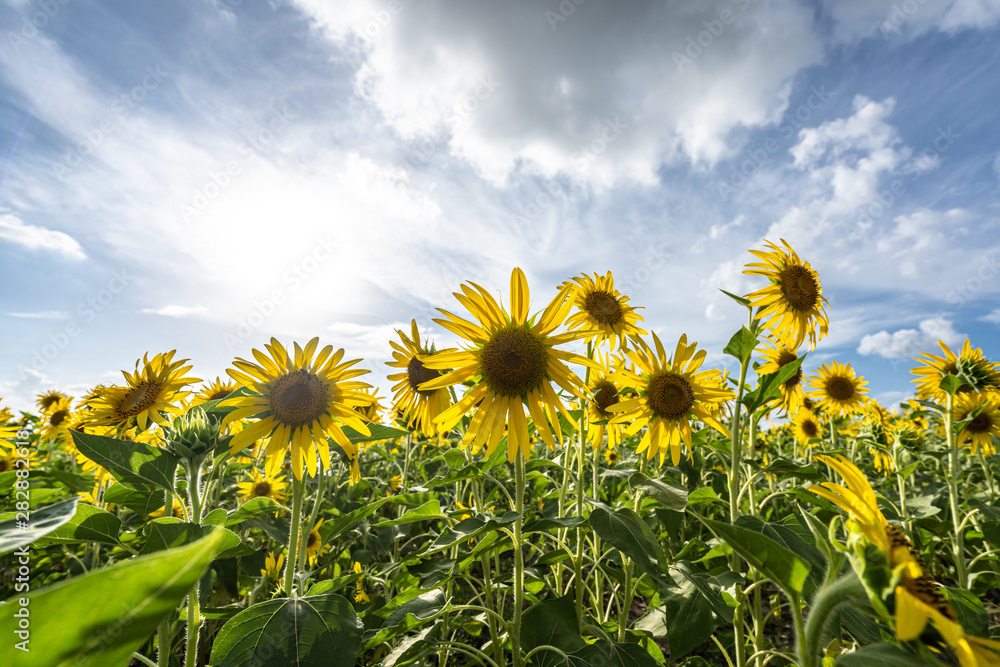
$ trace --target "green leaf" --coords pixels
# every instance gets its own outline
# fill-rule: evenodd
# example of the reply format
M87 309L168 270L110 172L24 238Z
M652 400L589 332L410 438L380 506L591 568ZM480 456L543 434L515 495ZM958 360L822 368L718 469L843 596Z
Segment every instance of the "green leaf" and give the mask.
M443 514L438 500L431 500L416 508L410 509L397 519L388 520L387 519L373 525L377 528L402 525L421 521L439 519L448 519L447 515Z
M352 529L362 521L375 512L390 499L388 498L381 498L362 507L352 511L334 520L325 522L319 531L324 544L329 543L336 537L345 532Z
M641 473L635 473L629 479L629 484L635 489L643 491L648 495L656 500L665 508L680 512L686 508L688 499L688 491L682 487L663 480L652 479Z
M116 546L120 544L119 537L121 522L116 516L94 506L84 503L79 503L72 519L38 541L34 546L43 547L59 544L82 542L94 542L108 544Z
M272 499L266 496L264 497L252 498L228 515L225 521L226 527L236 526L249 519L261 516L272 515L277 511L284 507Z
M854 652L841 655L834 663L835 667L930 667L928 663L924 661L914 654L904 650L893 644L885 642L864 646Z
M297 667L354 667L359 651L363 628L362 623L348 600L338 594L290 599L277 599L255 605L241 612L228 621L219 632L212 649L210 662L213 667L255 667L261 665L285 665Z
M189 410L199 407L209 414L214 414L221 417L239 408L236 406L220 406L221 402L227 399L239 397L247 397L258 396L260 395L244 387L240 387L224 398L205 402L196 406L192 406Z
M780 397L781 393L781 386L798 372L807 355L802 356L780 367L777 372L758 376L758 384L753 390L745 394L741 402L752 413L767 403Z
M785 590L789 597L801 595L803 586L811 568L808 562L774 540L762 534L746 528L711 520L700 518L701 520L748 562Z
M826 481L827 477L821 473L815 465L800 465L790 460L778 458L774 458L766 468L762 468L763 472L774 475L780 480L792 478L815 482L819 482Z
M720 288L719 291L726 295L741 305L745 307L750 307L751 301L744 297L733 294L727 291Z
M713 503L722 501L712 487L708 486L703 486L689 493L685 507L690 507L702 504Z
M0 606L0 632L8 639L0 644L0 664L30 667L106 666L128 664L132 654L154 634L161 620L173 612L203 574L216 551L222 535L217 531L197 542L183 547L132 559L96 570L88 574L28 593L30 616L30 653L17 652L14 645L16 619L14 614L19 605L11 604Z
M697 568L692 562L680 560L671 565L670 572L674 579L683 586L685 582L697 589L702 596L710 605L719 618L729 620L732 616L732 610L728 607L718 589L718 585L709 574ZM742 583L742 577L733 572L728 573L739 578L734 583Z
M113 438L70 431L78 450L89 459L110 471L119 481L130 485L149 486L171 490L178 461L177 457L164 450L142 443L119 440Z
M698 647L710 638L717 624L709 603L690 581L685 581L678 589L674 590L661 588L660 593L667 626L671 659L676 660Z
M367 650L376 646L383 644L388 640L401 634L408 632L416 627L434 619L451 607L446 604L442 590L432 590L411 598L394 608L377 632L365 640L363 650Z
M737 333L733 335L729 342L724 349L724 353L734 357L742 364L746 363L750 359L757 344L758 340L750 330L744 325Z
M125 485L116 483L107 488L103 498L104 502L125 507L145 517L151 513L164 507L164 491L150 487L132 488Z
M203 526L199 524L183 522L173 517L164 517L150 522L147 527L148 540L140 551L140 555L145 555L167 549L173 548L199 540L205 535L216 531L219 536L219 547L216 557L220 554L239 545L241 541L237 535L228 529L218 529L213 526Z
M939 388L949 394L954 395L963 383L956 375L951 374L947 374L939 381Z
M984 638L990 638L989 627L990 617L982 601L970 591L958 588L944 587L945 596L956 614L958 622L966 633Z
M789 527L780 523L773 523L765 522L754 516L747 515L738 518L735 525L766 536L801 558L809 565L810 571L803 592L808 596L815 587L821 584L820 578L826 570L827 560L820 550L810 544L801 536ZM793 526L798 526L797 521L793 516L789 516Z
M673 583L666 574L667 566L666 556L653 533L643 520L631 509L623 508L611 513L597 506L590 515L590 522L596 533L605 541L613 545L632 559L641 570L657 581L669 586Z
M512 525L518 516L516 512L510 511L499 518L482 515L467 518L459 522L455 526L445 529L422 555L429 555L478 537L484 533L497 530L504 526Z
M33 542L57 529L72 520L76 512L77 498L75 497L40 508L32 508L28 513L27 522L23 521L24 517L18 518L16 513L6 513L0 516L0 554L8 553ZM28 526L22 529L19 525Z
M553 646L567 653L572 653L585 647L586 641L580 636L573 593L538 604L527 611L523 616L521 634L522 649L526 652L543 645ZM561 659L555 652L543 650L536 654L535 664L541 667L558 664Z
M562 517L544 518L528 522L523 526L522 533L534 532L565 528L575 528L587 522L586 517L576 516Z

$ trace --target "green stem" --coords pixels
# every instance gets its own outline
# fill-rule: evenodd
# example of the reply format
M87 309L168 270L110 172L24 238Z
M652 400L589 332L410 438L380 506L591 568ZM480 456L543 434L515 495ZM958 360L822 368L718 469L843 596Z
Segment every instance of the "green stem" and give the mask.
M171 636L171 624L169 616L162 620L158 627L157 634L158 651L157 658L157 667L169 667L170 662Z
M797 647L800 667L813 667L819 664L819 656L823 649L826 632L833 613L844 604L855 602L862 606L867 605L867 596L864 588L855 573L852 571L819 590L810 609L809 619L804 628L800 628L801 610L797 615L796 631ZM797 600L792 600L792 607L800 606Z
M324 494L324 483L325 479L323 463L320 461L318 467L316 480L317 486L317 492L313 507L306 524L300 527L300 532L309 535L315 526ZM298 570L305 570L306 549L300 549L298 559ZM303 490L303 496L305 495Z
M893 464L897 480L897 484L900 500L900 508L901 520L904 524L904 526L908 526L907 518L906 487L906 480L900 472L901 461L900 454L901 444L898 438L895 438L892 447Z
M730 520L734 525L740 514L739 501L740 477L742 461L742 448L741 401L743 396L750 357L741 362L740 373L731 426L731 438L732 448L729 475ZM737 586L734 593L737 601L733 622L735 635L736 667L745 667L746 662L745 647L745 632L743 620L743 599L742 586ZM742 568L742 560L734 549L731 560L731 569L738 574Z
M633 571L633 564L632 560L623 554L623 558L625 574L625 583L623 591L623 604L620 613L619 621L618 642L624 642L632 603L634 596ZM637 490L634 500L634 511L639 514L642 506L643 494L642 490ZM639 470L640 474L645 473L646 459L641 457Z
M990 498L991 505L995 500L995 496L994 481L992 472L985 457L983 448L981 446L978 452L981 465L988 483Z
M188 595L187 622L187 636L185 658L185 666L194 667L197 663L200 628L202 620L200 614L200 579ZM202 519L202 511L200 494L201 474L201 460L188 460L186 464L188 476L187 487L193 522L199 525Z
M295 576L298 553L301 540L300 522L303 500L303 481L293 473L292 477L293 493L293 501L286 567L284 577L284 592L286 597L291 597L294 577Z
M521 650L520 632L523 608L524 585L524 568L523 553L521 548L523 515L524 510L523 503L525 487L525 462L522 454L518 452L515 458L515 511L517 515L513 528L514 532L514 606L512 614L512 626L511 639L514 667L522 667L523 661Z
M964 552L964 535L959 505L958 478L959 470L958 449L954 441L953 428L953 420L954 398L953 394L947 393L945 420L946 439L948 451L950 508L952 516L955 535L954 553L955 557L957 585L961 588L967 588L967 576Z

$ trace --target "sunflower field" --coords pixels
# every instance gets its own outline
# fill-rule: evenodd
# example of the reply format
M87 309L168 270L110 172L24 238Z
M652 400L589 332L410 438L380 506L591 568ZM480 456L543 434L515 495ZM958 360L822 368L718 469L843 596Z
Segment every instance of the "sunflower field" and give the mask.
M913 360L914 398L890 409L871 399L866 381L850 365L829 360L809 375L800 366L829 329L828 305L817 272L784 241L755 251L745 270L761 289L730 298L747 320L724 347L734 373L704 366L708 352L686 336L668 342L642 328L643 318L607 273L570 278L533 306L524 272L514 268L506 296L474 283L463 284L435 322L464 341L460 348L436 349L417 327L398 332L386 373L394 395L379 397L355 359L315 338L287 345L275 339L233 361L226 377L205 383L176 351L145 355L117 386L97 386L77 401L55 389L38 396L36 412L17 415L0 405L0 515L2 665L299 666L403 665L777 667L1000 666L1000 532L996 448L1000 427L1000 368L969 341L957 352L944 345Z

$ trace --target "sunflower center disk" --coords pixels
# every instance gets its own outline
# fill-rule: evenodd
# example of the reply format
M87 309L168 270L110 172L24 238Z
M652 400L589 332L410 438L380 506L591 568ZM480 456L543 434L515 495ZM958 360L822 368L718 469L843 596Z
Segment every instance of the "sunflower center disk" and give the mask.
M588 294L585 300L585 308L590 315L598 322L605 325L612 325L621 321L623 316L622 308L619 300L610 293L603 291L596 291Z
M523 396L540 387L546 378L548 358L546 347L539 336L525 329L517 327L509 327L495 332L482 348L480 354L480 371L487 386L494 393L504 397Z
M594 393L594 401L599 411L602 415L609 416L607 412L607 408L619 402L617 394L617 390L611 382L607 380L602 380L596 386Z
M854 396L855 392L853 384L847 379L839 377L834 377L827 382L826 389L828 394L834 399L838 401L845 401L849 400Z
M782 270L780 274L780 287L783 295L792 308L801 311L808 311L815 307L819 299L819 287L816 281L808 270L801 266L791 265Z
M795 354L787 351L782 351L779 356L777 361L779 368L784 366L794 361L798 358ZM791 389L797 386L801 380L802 376L801 366L792 377L785 381L784 386L787 389Z
M118 416L123 418L135 416L152 406L160 391L161 386L159 383L151 381L145 381L127 393L121 403L116 409Z
M262 481L256 484L253 491L255 496L259 497L268 496L271 492L271 485L267 482Z
M653 377L650 381L647 392L647 402L656 416L667 419L678 419L686 415L694 403L694 393L692 387L684 377L675 373L669 372Z
M272 386L269 398L270 413L278 423L296 427L312 422L324 413L329 396L326 385L317 375L301 369L277 379Z
M69 415L69 411L65 410L58 410L51 415L49 421L50 425L54 427L58 427L67 417Z
M439 370L426 368L422 362L416 357L412 357L407 366L407 375L410 388L422 396L430 396L435 390L426 391L417 389L421 384L434 379L440 376Z
M813 438L817 437L818 433L818 429L817 424L810 420L805 420L801 426L802 430L809 438Z
M991 419L985 413L981 413L973 418L967 427L970 432L975 433L981 433L988 432L992 425Z

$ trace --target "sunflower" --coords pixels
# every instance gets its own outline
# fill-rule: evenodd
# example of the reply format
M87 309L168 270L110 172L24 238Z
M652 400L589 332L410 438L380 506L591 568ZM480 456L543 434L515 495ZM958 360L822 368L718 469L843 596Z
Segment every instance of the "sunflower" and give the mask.
M957 443L961 445L971 441L970 448L972 456L976 454L980 447L987 458L991 456L996 452L990 435L1000 437L1000 393L978 393L960 394L956 402L954 421L959 423L970 419L960 430L957 437Z
M307 561L311 567L315 565L319 557L325 550L325 546L319 530L325 520L321 519L313 528L310 532L306 541L306 555Z
M144 431L150 421L162 426L166 424L165 414L179 414L182 410L177 404L190 393L180 389L201 379L184 376L192 367L184 365L188 359L173 361L176 349L166 353L159 353L151 360L145 354L141 362L137 361L135 373L122 372L127 382L125 387L104 387L97 396L88 402L91 412L91 423L98 425L111 425L123 430L131 428Z
M312 476L316 474L318 453L325 465L329 466L328 434L352 458L357 457L357 446L349 440L342 430L341 424L369 436L370 431L354 408L368 404L371 400L364 392L370 385L350 379L369 372L364 369L351 369L360 359L340 363L344 355L343 349L333 352L332 346L325 346L313 360L319 339L314 337L302 348L294 342L294 357L290 358L284 346L273 337L266 348L271 357L254 348L253 355L260 366L238 357L233 363L239 370L228 369L226 373L256 395L227 398L220 405L238 407L222 419L224 425L240 419L256 417L257 421L234 436L230 444L231 453L235 454L264 436L269 438L266 454L268 471L281 465L275 459L283 460L286 449L291 448L292 470L296 478L301 479L304 463Z
M49 410L42 415L41 422L42 429L40 433L40 439L64 442L69 435L69 427L73 424L72 398L65 396L49 406Z
M241 504L255 498L268 497L280 504L285 504L287 496L285 489L287 485L282 475L270 476L253 469L250 474L250 480L238 483L238 487L242 495Z
M620 460L620 456L616 450L610 448L605 451L604 456L606 462L609 466L613 466L615 464Z
M355 411L360 414L367 423L380 423L383 416L386 410L385 406L381 404L382 397L378 396L378 389L372 390L363 390L363 392L371 401L366 404L355 406Z
M637 367L636 372L621 366L612 377L622 385L635 391L638 396L620 401L606 408L616 416L609 423L616 424L632 421L623 434L627 436L635 435L644 425L648 427L637 449L637 453L647 452L647 459L651 459L659 452L661 466L669 449L674 466L679 463L682 442L691 449L691 419L698 419L729 437L729 430L717 419L719 404L734 397L733 393L722 385L722 373L715 369L699 371L706 355L705 350L695 353L697 342L688 346L686 334L681 336L672 357L668 360L663 345L654 332L655 353L641 338L634 339L636 346L625 351Z
M792 419L794 437L799 444L804 447L814 446L814 440L822 440L824 436L823 427L821 421L818 417L815 412L802 407L794 415Z
M809 378L810 386L816 388L809 392L809 396L817 400L820 407L828 414L835 416L842 416L860 413L871 400L863 394L868 394L867 381L856 375L850 364L843 364L833 361L821 366L817 371L817 375Z
M898 527L888 524L878 507L875 494L870 484L858 468L842 455L837 458L820 455L816 459L826 463L844 478L844 486L829 482L810 487L810 491L835 504L851 516L850 529L859 534L885 554L898 582L893 589L895 607L894 620L896 638L904 642L919 638L930 621L958 657L963 667L984 667L990 665L1000 665L1000 658L989 649L1000 650L1000 642L979 638L965 634L954 612L942 593L942 588L926 574L921 560L910 541Z
M388 486L390 491L394 493L398 491L402 485L402 480L400 475L395 475L390 478Z
M808 336L810 346L814 348L817 340L816 329L819 328L819 340L827 335L829 323L825 307L828 302L823 296L817 272L810 267L809 263L801 260L785 240L781 239L784 250L769 240L764 242L772 251L748 251L763 262L747 264L744 274L763 276L772 282L769 286L747 295L752 307L762 308L758 315L764 326L772 331L776 337L788 339L796 349L803 344Z
M14 418L13 413L6 407L2 407L0 410L0 442L1 444L4 440L13 439L19 429L18 425L14 424L9 424Z
M550 448L556 448L553 430L559 431L558 413L562 413L572 424L574 420L550 384L555 382L566 391L581 398L585 391L582 381L566 366L567 362L594 366L590 359L555 348L578 337L573 333L553 334L565 319L572 304L567 299L570 287L564 286L539 316L529 318L529 290L525 275L518 267L511 274L510 292L511 314L507 313L485 289L473 283L461 287L462 293L454 296L478 319L479 325L440 309L447 319L434 319L436 323L472 342L473 346L464 350L441 352L423 359L425 368L439 370L454 368L451 372L421 384L418 388L427 392L475 379L475 385L455 404L444 411L434 420L442 430L451 430L470 409L475 411L463 440L476 455L485 445L488 455L495 450L509 425L507 459L514 462L519 451L525 460L530 459L531 443L524 409L526 405L537 432Z
M218 376L214 381L201 388L192 398L191 402L191 406L201 405L208 402L222 399L227 397L240 387L235 381L224 381Z
M8 472L21 469L34 470L40 459L37 450L33 447L29 448L27 457L20 457L13 443L6 445L0 440L0 473ZM26 463L18 464L18 459L26 459Z
M579 330L586 342L597 340L598 344L606 340L610 340L612 349L616 347L624 347L629 337L647 334L636 323L644 319L628 303L628 297L622 295L615 289L613 275L609 270L603 278L594 272L593 278L585 274L564 282L561 287L570 289L570 299L578 310L567 319L567 326L572 330Z
M589 425L587 436L594 449L600 448L604 442L605 433L607 433L607 445L610 450L615 449L621 441L623 433L626 427L622 424L597 423L608 422L615 416L607 409L620 401L619 389L609 377L612 374L610 360L605 358L601 368L593 372L588 387L590 396L586 401ZM613 365L617 366L623 363L625 359L616 359Z
M782 339L775 342L765 338L765 349L761 352L766 362L755 369L758 375L768 375L778 372L782 367L799 359L795 346ZM804 393L802 382L803 373L801 367L779 387L781 395L769 404L774 407L779 407L789 414L793 414L802 406Z
M401 330L396 330L402 343L391 341L393 361L385 362L388 367L405 369L405 372L388 375L389 380L397 383L392 386L394 407L399 417L409 427L431 436L441 434L440 425L434 423L434 419L452 404L447 387L428 391L418 389L422 383L435 379L441 375L441 371L427 368L422 360L432 356L436 353L433 345L421 345L420 334L415 320L411 320L411 332L409 337Z
M174 497L172 505L172 516L175 518L184 518L184 508L180 502ZM160 518L164 517L164 506L163 506L149 513L149 516L153 518Z
M275 581L280 583L283 579L282 570L285 555L282 553L278 553L276 558L274 552L269 552L265 561L265 568L261 570L261 575L269 581Z
M55 389L51 389L37 396L36 404L40 412L44 414L54 405L64 399L70 398L67 395Z
M963 382L957 389L957 393L966 393L974 391L996 390L1000 389L1000 371L997 363L989 361L983 354L981 348L972 348L970 340L966 339L958 356L940 339L938 343L945 356L937 356L924 352L921 356L913 359L921 364L910 372L918 377L911 381L917 385L917 396L922 399L945 403L947 394L940 386L941 380L948 375L961 375Z
M371 601L365 590L363 585L364 579L360 562L355 561L353 567L354 572L359 575L357 582L357 591L354 600L357 603L367 603Z

